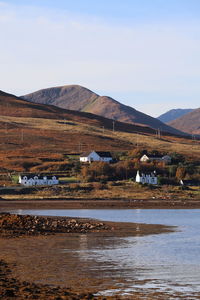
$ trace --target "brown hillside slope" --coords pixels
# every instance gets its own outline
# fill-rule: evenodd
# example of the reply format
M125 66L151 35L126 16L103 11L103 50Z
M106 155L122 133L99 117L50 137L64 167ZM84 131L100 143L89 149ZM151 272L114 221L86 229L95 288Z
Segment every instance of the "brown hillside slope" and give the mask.
M52 168L60 170L66 170L67 166L65 156L66 153L78 153L89 150L114 151L121 151L134 149L136 146L145 149L157 149L163 152L172 152L176 151L196 158L199 157L199 142L170 135L162 135L161 139L156 138L155 131L148 127L119 122L114 122L114 131L113 128L113 120L87 113L62 109L54 106L31 103L9 94L0 91L0 171L25 171L29 170L35 166L46 171Z
M76 152L80 152L93 149L100 150L118 150L131 149L132 143L116 136L110 136L108 128L112 128L112 121L92 114L64 110L53 106L43 105L31 103L9 94L0 91L0 170L21 171L26 170L27 166L31 166L43 164L43 158L54 160L55 156L60 159L59 164L64 167L65 161L63 158L64 153ZM131 126L123 129L133 131L137 127ZM141 127L141 130L152 131L150 128ZM119 127L123 128L123 124L119 122Z
M21 97L31 102L38 103L49 104L66 109L70 109L85 112L89 112L98 115L103 116L110 119L114 119L122 122L126 122L132 124L140 124L156 129L160 129L160 130L175 134L182 134L181 132L163 123L157 119L145 114L138 111L131 107L124 105L117 101L109 97L105 96L100 96L93 92L88 89L78 85L65 85L67 86L56 87L45 89L40 90L30 94Z
M60 119L64 122L73 121L88 125L95 126L106 129L113 129L113 120L97 115L91 113L75 111L71 110L64 109L51 105L46 105L42 104L32 103L10 94L0 91L0 116L20 117L31 118L56 119ZM116 131L144 133L155 135L155 130L149 127L130 124L125 123L116 121L114 123L114 127Z
M187 114L173 121L168 123L171 127L172 126L177 129L182 131L187 132L191 134L200 134L200 108L198 108Z

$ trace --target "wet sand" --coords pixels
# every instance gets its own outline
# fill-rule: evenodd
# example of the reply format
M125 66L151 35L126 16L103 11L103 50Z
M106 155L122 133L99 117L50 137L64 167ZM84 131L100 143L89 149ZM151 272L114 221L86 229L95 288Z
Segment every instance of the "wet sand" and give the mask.
M122 274L120 269L116 271L116 266L110 264L110 271L104 272L102 263L86 257L88 249L99 247L103 249L110 247L118 247L127 241L123 239L129 236L136 236L150 234L159 234L173 231L176 228L159 225L153 225L126 223L104 222L103 230L97 230L85 233L76 232L60 233L56 233L53 235L40 235L32 236L26 235L11 237L10 234L0 238L0 254L1 262L0 267L4 269L1 272L1 299L11 299L8 297L14 293L16 299L25 299L28 294L29 299L144 299L141 291L135 292L134 295L124 296L120 295L110 296L93 296L98 292L112 289L120 284L126 284L126 276ZM149 294L148 299L154 299L154 294L159 300L157 292L151 292L152 295ZM92 223L90 219L77 219L77 222L83 222ZM54 221L61 218L51 217ZM160 299L165 299L164 293Z

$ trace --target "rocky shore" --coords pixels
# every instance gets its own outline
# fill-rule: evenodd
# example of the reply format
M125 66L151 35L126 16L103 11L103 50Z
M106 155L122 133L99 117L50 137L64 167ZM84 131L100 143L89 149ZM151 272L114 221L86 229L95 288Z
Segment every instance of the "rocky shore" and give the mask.
M14 238L23 236L27 236L48 235L58 233L83 233L104 231L111 228L103 223L95 222L82 222L74 219L58 218L42 217L26 215L19 215L7 213L0 213L0 238ZM25 281L21 281L13 277L10 266L4 260L0 260L0 299L47 299L49 300L54 299L58 300L65 299L73 300L84 299L98 299L91 293L77 293L73 292L68 288L64 288L57 286L51 286L47 284L36 284L32 282ZM99 300L101 297L98 297Z
M96 232L110 230L111 227L101 222L83 222L79 220L74 219L62 218L57 218L36 216L26 215L21 215L6 213L0 213L0 237L17 237L27 235L27 236L38 235L46 235L58 233L81 233Z

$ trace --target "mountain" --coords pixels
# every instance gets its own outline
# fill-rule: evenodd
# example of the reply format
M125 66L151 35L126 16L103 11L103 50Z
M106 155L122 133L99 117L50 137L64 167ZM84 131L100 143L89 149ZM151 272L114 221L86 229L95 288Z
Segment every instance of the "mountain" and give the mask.
M151 134L155 136L155 130L147 126L141 126L137 124L131 124L125 123L118 121L114 121L114 125L112 119L105 118L105 117L86 112L79 111L60 108L52 105L35 103L30 102L14 95L10 94L0 91L0 115L1 119L6 116L20 119L24 118L35 119L42 119L46 120L50 119L61 120L64 124L72 121L77 122L84 125L95 126L99 128L105 128L103 129L113 130L113 125L116 131L126 132Z
M162 122L167 123L168 123L188 113L194 110L192 109L173 109L163 114L156 118Z
M148 126L157 130L157 129L174 134L183 134L182 132L175 129L163 123L159 120L136 110L129 106L124 105L108 96L100 96L88 89L78 85L65 85L67 86L54 87L40 90L30 94L20 97L31 102L43 104L48 104L56 106L61 108L85 112L88 112L108 118L132 124L139 124L144 126Z
M100 116L89 113L63 109L55 106L32 103L10 94L0 91L0 171L8 173L14 171L20 172L29 171L33 172L62 171L68 170L70 162L66 159L66 155L70 153L78 153L94 149L98 151L118 151L132 150L137 145L138 148L145 148L151 151L155 148L162 152L168 151L175 152L178 144L180 153L187 153L194 156L192 151L196 151L194 147L191 148L191 140L186 137L180 137L173 135L163 133L160 140L155 135L155 130L149 127L120 122ZM197 158L197 152L195 154Z
M198 108L187 114L175 120L170 122L169 125L174 127L175 128L179 129L177 130L182 130L191 134L200 134L200 108Z
M109 151L116 150L118 151L132 149L133 145L133 141L125 140L121 135L124 130L125 134L135 131L156 136L151 128L137 126L115 122L115 129L121 131L119 137L113 133L113 121L105 118L88 113L62 109L54 106L31 103L10 94L0 91L0 171L30 171L31 168L38 165L45 171L52 167L64 170L68 168L65 156L66 153L75 153L93 149L101 151Z

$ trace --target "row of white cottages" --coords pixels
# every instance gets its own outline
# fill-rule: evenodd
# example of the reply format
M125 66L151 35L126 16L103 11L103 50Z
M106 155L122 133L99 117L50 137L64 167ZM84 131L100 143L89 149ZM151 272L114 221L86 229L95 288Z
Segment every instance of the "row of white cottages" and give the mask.
M50 176L32 175L19 175L19 183L25 186L29 186L46 185L54 185L59 184L59 181L56 176Z
M25 186L29 186L46 185L54 185L59 184L59 181L56 176L52 176L28 175L20 175L19 178L19 183ZM151 184L155 185L158 183L156 174L155 173L147 174L140 174L138 170L137 172L136 179L135 181L139 183L146 184Z

